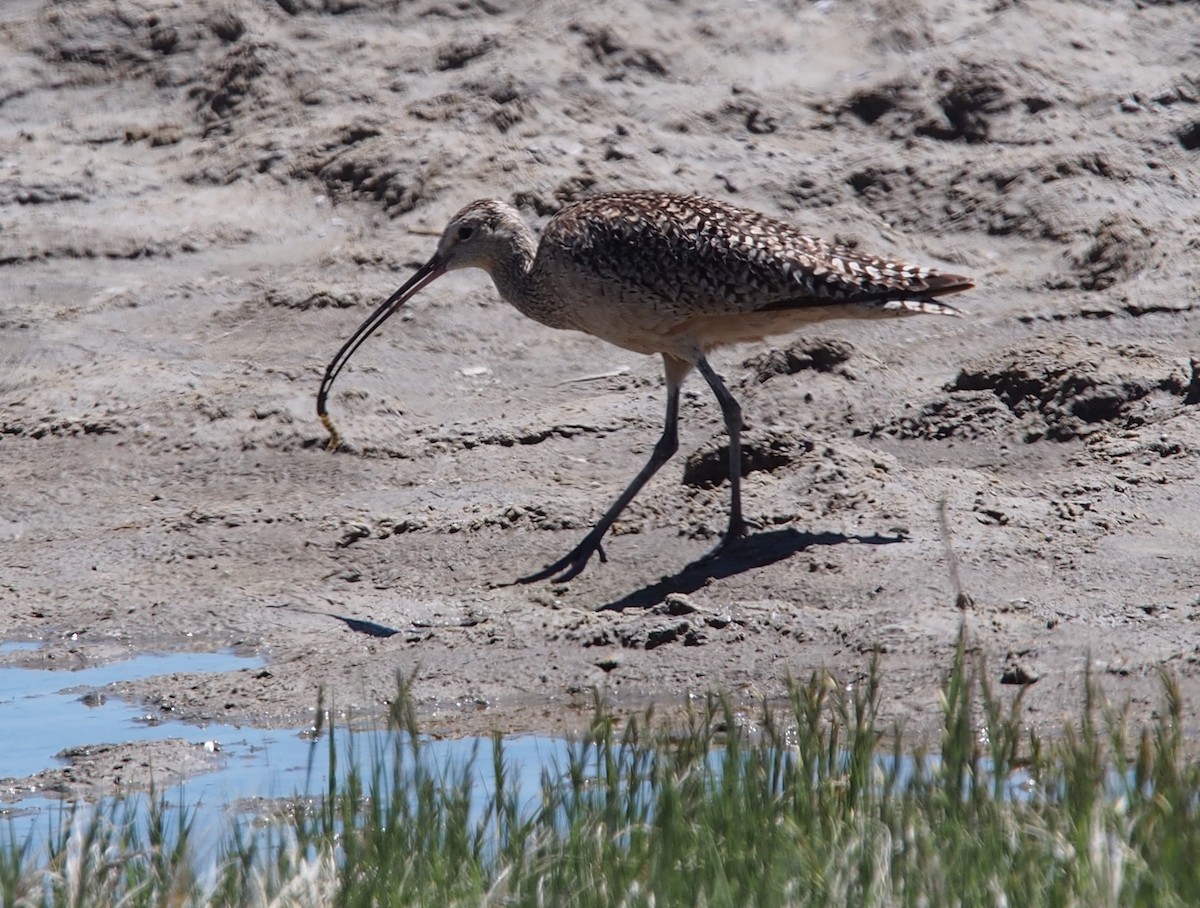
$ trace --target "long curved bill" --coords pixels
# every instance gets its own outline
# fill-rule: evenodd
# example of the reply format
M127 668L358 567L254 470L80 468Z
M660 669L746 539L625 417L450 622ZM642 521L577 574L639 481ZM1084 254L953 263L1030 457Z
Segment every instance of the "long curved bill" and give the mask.
M445 265L440 256L435 255L415 273L407 282L374 311L342 346L327 367L317 397L317 414L330 436L328 448L334 451L340 444L340 437L333 425L326 408L327 399L333 383L342 369L365 340L412 297L428 284L445 273Z

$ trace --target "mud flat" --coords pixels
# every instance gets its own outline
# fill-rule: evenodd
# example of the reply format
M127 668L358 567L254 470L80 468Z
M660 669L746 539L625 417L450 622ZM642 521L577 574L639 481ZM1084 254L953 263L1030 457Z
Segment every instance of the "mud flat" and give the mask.
M414 672L426 728L439 734L573 730L601 686L620 709L726 690L745 704L780 693L786 676L826 668L848 685L881 653L886 713L918 727L938 717L937 689L964 619L996 682L1025 688L1029 724L1054 728L1076 710L1089 657L1107 693L1145 718L1159 705L1161 667L1180 679L1194 734L1200 693L1200 339L1200 91L1192 5L1184 3L588 3L443 2L82 3L8 3L0 14L0 619L4 639L41 644L0 654L3 664L68 669L162 648L256 653L267 668L220 674L165 673L106 690L179 718L280 727L308 724L322 684L345 711L370 711L392 696L396 671ZM976 276L980 288L956 300L972 317L838 325L713 357L750 419L746 511L765 528L724 560L695 565L724 522L720 413L698 381L684 390L682 454L635 501L606 547L609 557L566 586L505 584L565 553L643 461L660 428L663 393L658 362L529 322L500 302L480 274L442 279L358 353L330 404L350 450L328 454L313 402L321 372L342 339L432 251L432 232L468 200L493 196L516 202L534 225L586 191L637 187L704 193L774 213L822 235Z

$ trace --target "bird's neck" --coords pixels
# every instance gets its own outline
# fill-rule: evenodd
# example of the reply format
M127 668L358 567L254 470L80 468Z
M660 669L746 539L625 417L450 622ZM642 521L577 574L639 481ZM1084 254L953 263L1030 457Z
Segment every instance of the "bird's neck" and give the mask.
M527 315L527 305L534 291L531 273L536 251L535 239L529 228L522 224L503 235L499 252L488 270L501 297Z

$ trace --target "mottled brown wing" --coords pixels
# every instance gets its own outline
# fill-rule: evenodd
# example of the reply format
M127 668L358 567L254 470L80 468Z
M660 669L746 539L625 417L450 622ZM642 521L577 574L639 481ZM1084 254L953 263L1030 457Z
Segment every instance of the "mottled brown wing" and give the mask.
M625 287L637 287L647 306L694 315L771 310L861 302L875 304L891 300L921 300L971 287L970 279L846 250L802 233L783 221L712 200L653 193L614 193L582 201L561 213L543 239L566 246L577 268L598 280Z

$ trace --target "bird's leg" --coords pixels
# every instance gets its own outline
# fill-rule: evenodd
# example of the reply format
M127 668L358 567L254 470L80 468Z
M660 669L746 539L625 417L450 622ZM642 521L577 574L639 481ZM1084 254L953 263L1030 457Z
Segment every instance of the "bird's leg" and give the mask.
M741 476L742 466L740 437L743 426L741 407L720 378L702 355L696 365L712 389L721 407L729 440L729 475L731 487L731 500L729 522L725 535L709 555L713 556L719 553L733 540L746 535L749 530L742 514L741 493Z
M649 480L678 450L678 417L680 389L683 380L691 368L691 364L664 355L667 390L667 403L664 429L647 462L631 482L581 542L565 556L534 574L517 579L519 583L531 583L554 577L556 582L566 582L582 572L593 553L599 553L602 562L606 560L601 545L602 539L620 514Z

